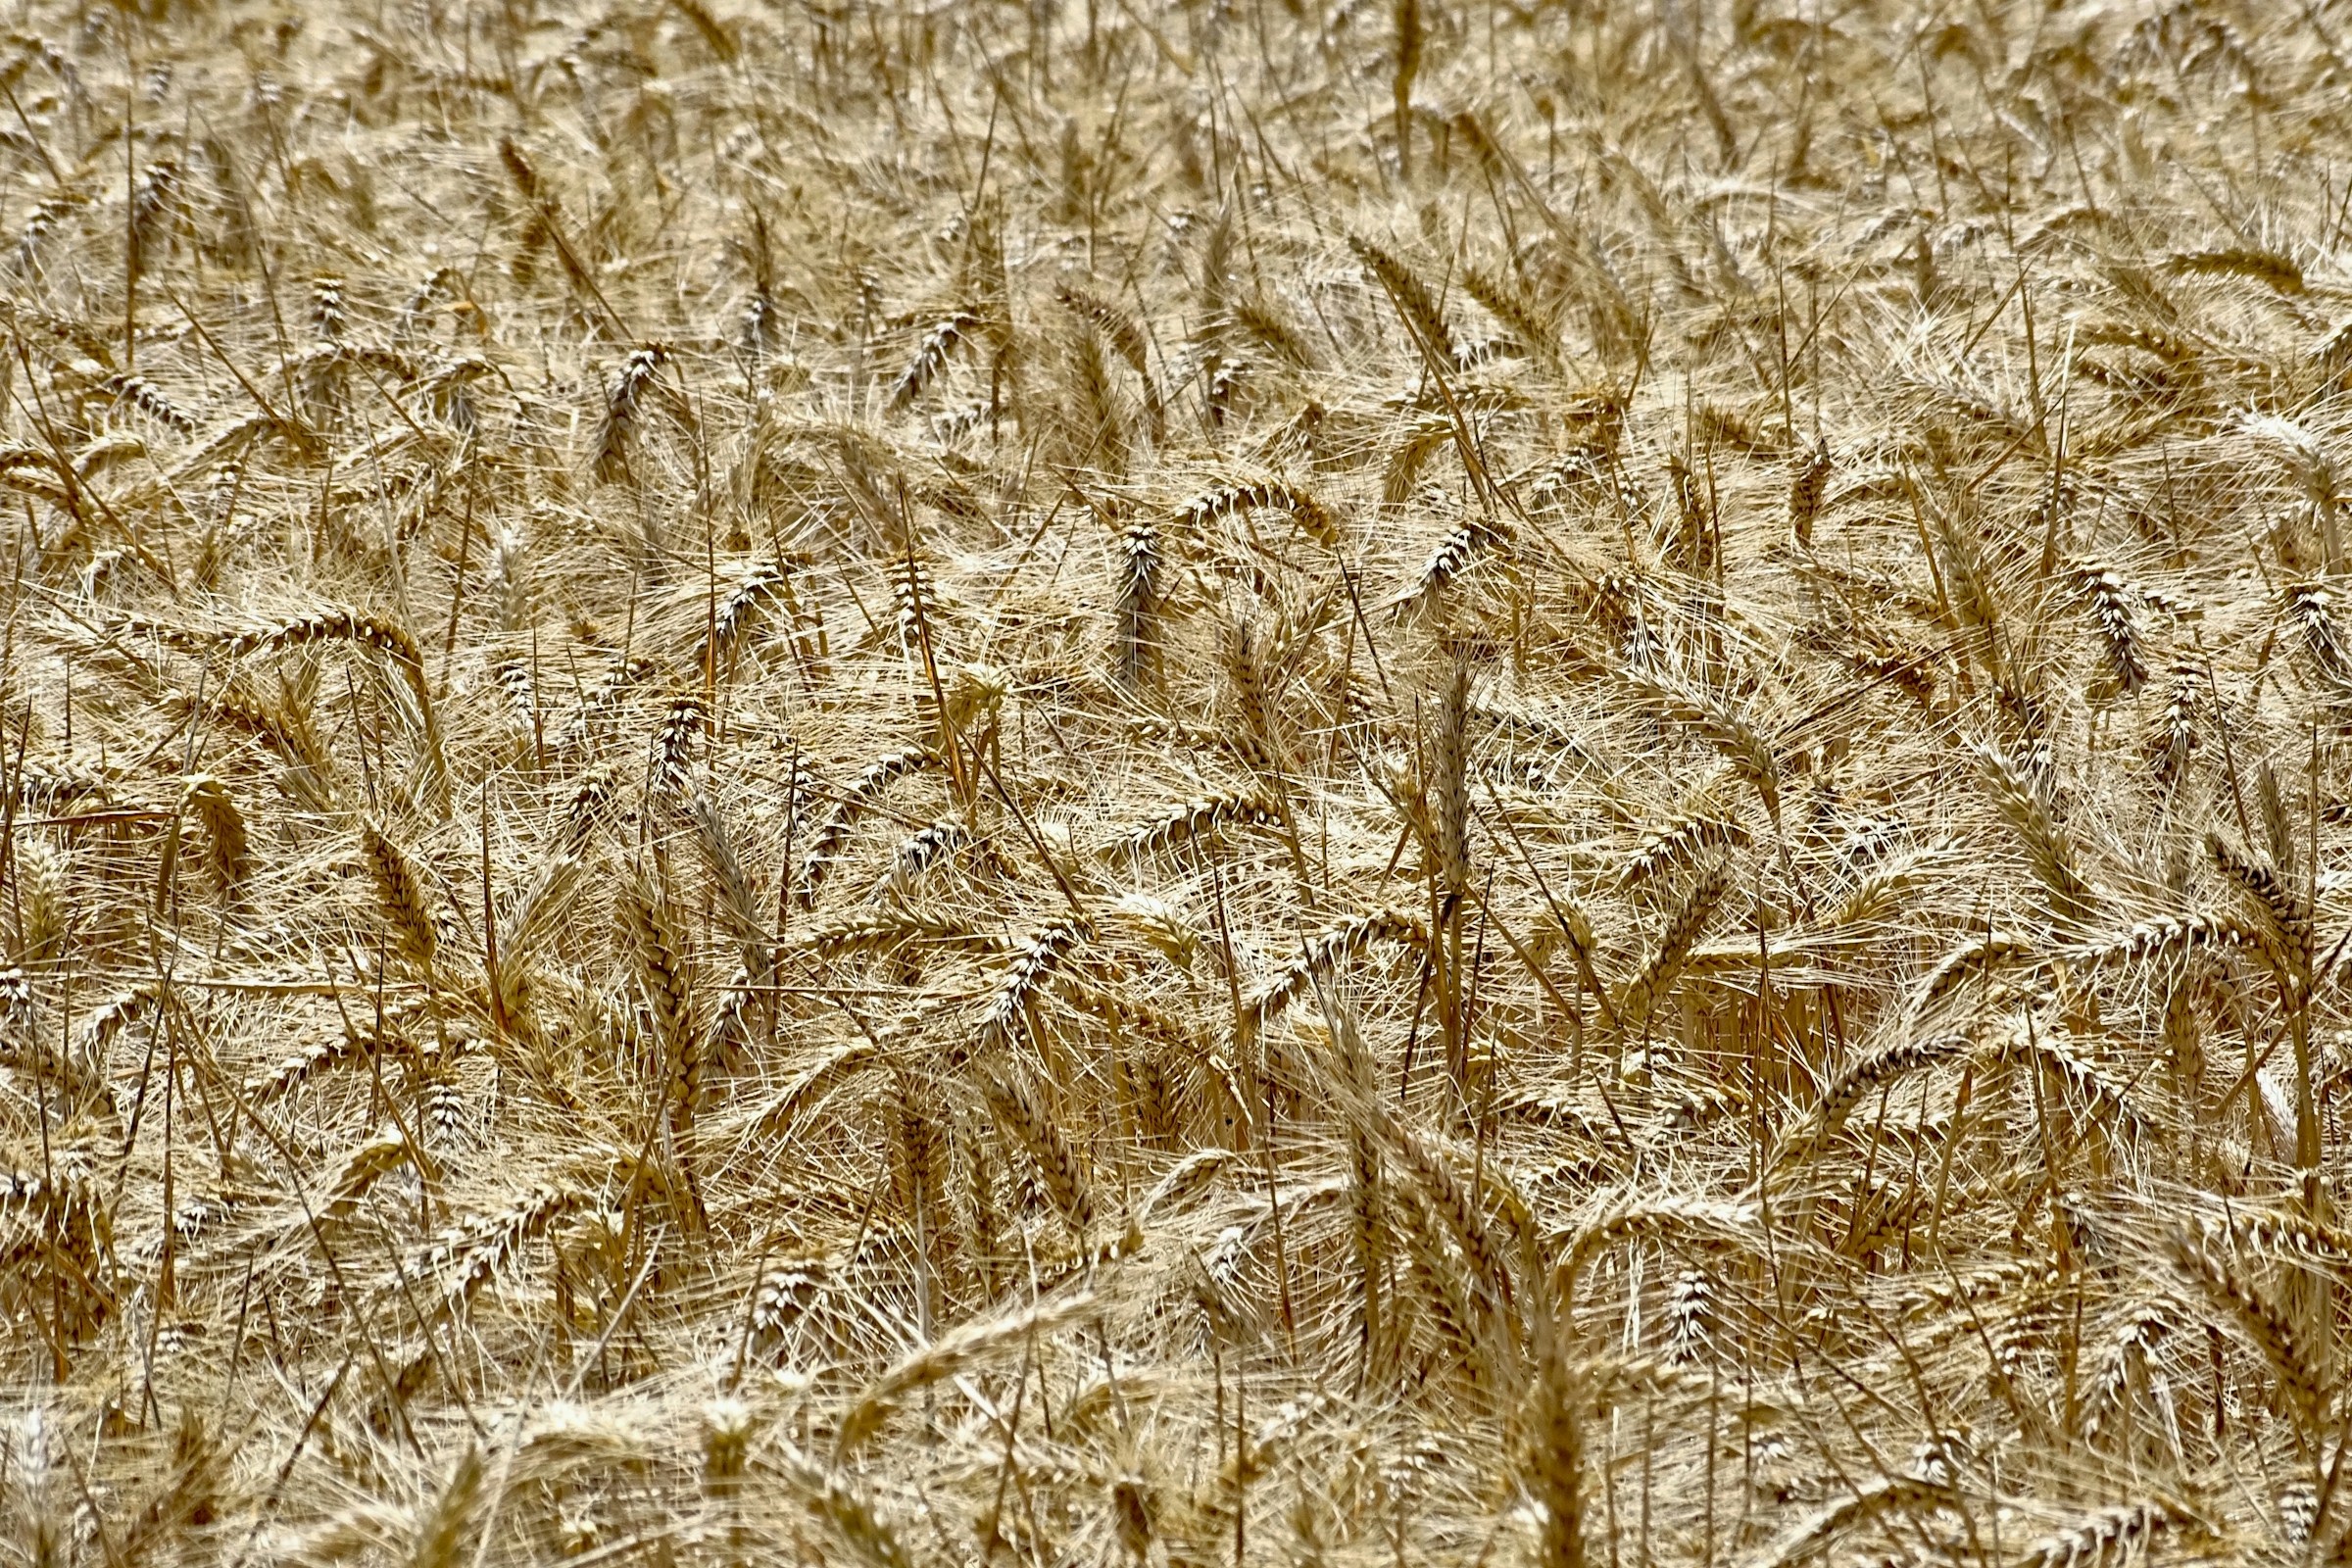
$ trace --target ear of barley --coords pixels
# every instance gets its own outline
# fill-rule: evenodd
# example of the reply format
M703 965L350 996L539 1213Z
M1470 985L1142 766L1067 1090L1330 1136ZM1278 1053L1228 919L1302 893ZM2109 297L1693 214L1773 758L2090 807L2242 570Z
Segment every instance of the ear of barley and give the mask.
M1120 358L1140 376L1149 377L1144 328L1132 314L1091 290L1075 285L1064 285L1056 292L1056 298L1063 307L1098 330Z
M1790 536L1802 550L1811 551L1814 526L1824 508L1834 465L1830 452L1823 446L1817 445L1802 454L1792 466L1786 508Z
M1124 895L1112 908L1120 921L1132 927L1143 941L1179 968L1189 971L1203 952L1204 936L1181 905L1147 894Z
M1363 1363L1368 1377L1384 1373L1392 1350L1384 1309L1390 1236L1379 1120L1370 1103L1378 1099L1374 1068L1351 1008L1335 1001L1328 989L1319 990L1331 1043L1329 1070L1337 1088L1347 1140L1349 1230L1358 1276Z
M373 881L383 916L402 959L421 978L431 979L438 947L439 928L428 902L424 881L409 855L372 820L363 825L362 854Z
M772 1461L793 1490L800 1494L810 1512L823 1522L852 1553L870 1568L918 1568L918 1560L849 1474L815 1460L784 1442L771 1445Z
M857 910L806 932L798 940L803 949L833 957L861 954L879 955L916 944L984 956L1004 953L1009 946L1003 936L980 930L956 916L925 914L899 905Z
M1574 1299L1575 1288L1585 1269L1602 1250L1625 1243L1677 1237L1707 1246L1740 1245L1753 1229L1756 1215L1753 1207L1709 1200L1623 1195L1603 1204L1576 1230L1554 1272L1554 1298L1563 1307Z
M1681 975L1694 946L1730 886L1729 873L1719 865L1703 874L1680 904L1642 965L1613 1000L1614 1009L1620 1020L1631 1023L1648 1019Z
M652 661L638 657L619 657L580 689L578 710L565 732L564 743L567 746L579 746L590 739L600 719L611 713L628 689L652 677L657 671Z
M1474 1387L1493 1383L1495 1375L1494 1346L1486 1298L1463 1290L1462 1268L1444 1241L1441 1225L1417 1187L1399 1191L1393 1200L1396 1235L1410 1263L1407 1277L1415 1288L1415 1312L1427 1320Z
M510 715L518 730L529 732L539 710L539 700L529 666L520 660L502 661L493 672L502 695L507 699Z
M60 221L68 217L87 199L72 192L46 198L34 206L21 231L16 251L16 265L21 271L32 269L44 242Z
M610 819L615 808L613 773L609 765L601 764L584 772L572 787L556 826L565 853L574 856L582 854L598 829Z
M1200 1196L1240 1157L1233 1150L1217 1147L1193 1151L1177 1162L1145 1197L1138 1210L1139 1223L1148 1224L1164 1212L1172 1213Z
M911 835L893 852L890 869L868 895L868 903L890 898L905 900L918 890L929 871L949 861L971 843L968 830L957 820L943 818Z
M1222 648L1226 684L1238 723L1228 739L1243 762L1262 772L1278 773L1284 770L1287 746L1279 728L1271 663L1262 627L1252 619L1241 618L1227 623Z
M1734 819L1702 811L1690 813L1652 833L1617 872L1616 881L1620 888L1632 888L1670 869L1690 863L1711 849L1740 847L1749 842L1748 829Z
M1395 133L1399 172L1409 183L1412 173L1411 117L1414 87L1425 54L1425 26L1420 0L1393 0L1392 17L1394 43L1391 61Z
M763 1134L787 1127L810 1102L854 1073L882 1059L883 1053L869 1042L860 1042L825 1051L787 1079L780 1090L766 1102L753 1125Z
M2156 1123L2126 1091L2109 1082L2096 1068L2038 1031L2014 1028L1994 1036L1985 1053L1993 1059L2028 1065L2046 1074L2066 1098L2094 1112L2095 1123L2106 1133L2138 1138L2150 1135Z
M2121 1419L2129 1414L2125 1406L2134 1383L2146 1377L2151 1355L2180 1329L2176 1305L2151 1303L2132 1311L2111 1342L2102 1365L2087 1379L2089 1391L2084 1400L2083 1431L2094 1444L2109 1441Z
M1473 1284L1489 1312L1503 1313L1511 1307L1518 1294L1506 1255L1473 1194L1432 1146L1398 1119L1386 1116L1387 1146L1401 1172L1409 1176L1433 1214L1470 1267Z
M1200 536L1215 522L1255 511L1272 511L1288 516L1310 541L1336 548L1340 538L1337 520L1313 495L1295 483L1273 476L1233 481L1205 490L1187 500L1177 511L1174 518L1190 535Z
M88 443L74 453L72 463L76 474L84 479L147 455L147 444L135 434L117 430ZM135 553L126 550L104 553L118 561L135 557ZM100 558L93 558L92 568L96 567ZM85 586L85 595L92 591Z
M1010 1070L982 1067L981 1092L999 1125L1028 1152L1054 1206L1073 1234L1085 1238L1096 1216L1096 1201L1090 1175L1057 1123L1050 1117L1025 1080Z
M1399 435L1390 453L1384 472L1382 491L1383 504L1392 509L1400 508L1412 497L1423 467L1456 436L1456 428L1449 417L1430 415L1407 426Z
M1209 394L1202 400L1209 409L1209 424L1223 425L1249 385L1249 361L1222 356L1209 368Z
M1787 1568L1814 1557L1848 1533L1882 1518L1914 1516L1946 1507L1957 1499L1956 1489L1946 1480L1897 1475L1865 1484L1853 1494L1800 1522L1776 1544L1764 1561L1772 1568Z
M2305 291L2304 270L2291 258L2275 250L2240 248L2174 253L2165 260L2166 270L2178 274L2250 278L2282 294L2299 295Z
M582 861L575 854L560 851L541 859L529 882L510 901L499 924L499 960L503 980L511 970L518 982L532 963L553 946L564 930L582 878Z
M183 781L181 798L183 809L192 810L204 826L207 843L207 859L212 877L223 900L234 899L253 865L244 818L222 781L211 775L198 774Z
M1548 314L1513 280L1474 266L1463 271L1463 288L1486 311L1512 333L1520 347L1543 364L1556 368L1559 363L1558 328Z
M2325 1220L2287 1211L2256 1209L2235 1211L2228 1217L2229 1234L2237 1247L2248 1251L2280 1259L2322 1274L2352 1268L2352 1234Z
M1348 242L1359 262L1372 273L1392 299L1412 332L1441 363L1451 365L1458 361L1458 348L1435 299L1416 274L1396 256L1362 236L1350 235Z
M1117 666L1121 678L1131 684L1141 679L1152 659L1154 637L1154 618L1160 603L1161 542L1158 528L1146 522L1127 526L1118 542L1118 569L1115 598L1118 654Z
M1621 676L1628 688L1669 719L1691 728L1723 757L1756 792L1776 824L1780 819L1782 770L1773 741L1751 715L1734 704L1661 667L1631 667Z
M1838 1133L1852 1109L1871 1095L1903 1078L1963 1056L1975 1046L1967 1035L1945 1035L1923 1041L1898 1043L1853 1065L1833 1082L1815 1107L1811 1124L1775 1154L1775 1165L1823 1147Z
M2145 921L2122 933L2065 949L2061 955L2069 964L2085 969L2109 965L2155 966L2172 963L2194 951L2252 948L2260 945L2260 935L2234 919L2207 914L2185 914Z
M2266 955L2292 988L2308 988L2312 975L2318 938L2308 909L2282 877L2267 866L2255 862L2217 833L2208 833L2206 843L2208 854L2225 878L2236 889L2255 917Z
M314 328L321 339L332 342L343 335L346 319L343 293L343 279L332 274L319 274L312 280L312 318Z
M708 707L700 697L688 695L672 699L649 746L647 773L649 791L655 795L684 797L692 792L690 770L693 747L708 718Z
M2089 1568L2146 1560L2161 1540L2183 1539L2192 1542L2211 1538L2213 1530L2193 1508L2173 1498L2160 1495L2090 1511L2071 1525L2034 1542L2019 1560L2020 1568Z
M1276 975L1268 985L1246 1003L1243 1022L1253 1038L1261 1037L1320 976L1327 976L1339 960L1358 954L1378 943L1401 943L1426 953L1429 942L1428 928L1421 919L1405 912L1383 909L1357 914L1331 925L1304 942L1299 956Z
M11 444L0 447L0 484L44 501L62 510L71 510L72 500L64 481L71 471L62 467L56 455L38 448Z
M701 1413L702 1439L701 1485L706 1497L717 1503L732 1498L741 1491L753 1442L760 1425L752 1408L742 1400L728 1396L706 1404Z
M345 642L373 649L389 661L406 685L414 703L424 742L428 789L438 789L447 770L437 713L421 654L407 631L394 622L344 609L330 609L281 621L273 625L226 635L220 640L222 650L233 660L256 653L297 649L322 642Z
M980 322L977 314L959 309L936 320L925 332L912 359L893 385L890 398L890 407L901 410L910 407L945 368L956 349Z
M2151 745L2158 781L2169 787L2178 783L2185 774L2191 754L2197 744L2196 717L2203 699L2202 672L2192 666L2175 663L2168 678L2166 706Z
M768 604L789 592L786 574L772 563L760 561L744 567L731 588L717 604L704 639L697 647L691 662L698 665L731 657L766 616Z
M621 483L629 477L631 455L646 399L658 385L660 373L672 357L669 344L655 342L634 349L628 354L607 394L592 464L593 476L601 483Z
M757 894L737 853L734 839L715 798L707 792L694 795L691 809L698 849L720 897L721 911L741 947L746 972L756 977L763 976L768 966L768 941L765 920L765 906Z
M1914 995L1908 1014L1915 1021L1927 1014L1959 987L1973 978L1982 981L1997 970L2032 957L2035 950L2031 940L2021 934L1996 932L1973 938L1948 952L1932 967Z
M1440 886L1456 897L1467 892L1470 882L1467 718L1469 680L1467 661L1457 658L1440 699L1430 730L1430 761L1426 781Z
M415 1568L455 1568L462 1555L463 1544L470 1534L483 1490L485 1467L479 1447L468 1445L433 1503L418 1516L409 1557Z
M1585 1568L1587 1532L1583 1396L1579 1376L1556 1342L1547 1349L1543 1362L1529 1460L1529 1483L1543 1506L1541 1547L1543 1568Z
M2299 1434L2306 1443L2314 1440L2318 1423L2325 1419L2325 1382L2292 1320L2245 1276L2233 1259L2185 1227L2177 1227L2164 1238L2169 1259L2185 1278L2227 1313L2234 1332L2267 1360L2289 1403Z
M813 907L817 895L865 809L897 780L942 763L939 754L929 748L915 747L885 755L867 766L855 783L839 797L833 809L811 834L803 861L795 899L803 908Z
M1384 607L1400 617L1435 605L1445 590L1485 555L1506 548L1514 538L1509 526L1498 521L1480 518L1454 528L1425 562L1416 581L1390 597Z
M1271 301L1264 297L1254 295L1235 300L1230 307L1232 318L1255 343L1295 369L1311 371L1315 367L1315 357L1305 341Z
M2294 871L2296 825L2280 785L2278 773L2268 758L2256 769L2257 801L2271 863L2281 876L2291 877Z
M276 1061L270 1069L250 1076L243 1081L242 1090L248 1101L258 1106L267 1106L290 1094L322 1068L368 1049L373 1042L359 1036L349 1034L311 1042Z
M896 627L899 646L910 652L920 651L927 637L937 637L936 623L940 614L940 599L928 564L910 553L891 563L891 586L897 613Z
M2052 912L2065 921L2080 922L2091 916L2096 897L2076 869L2074 843L2055 821L2043 795L2009 755L1988 747L1978 748L1979 761L1997 809L2024 847L2034 875L2049 896Z
M101 387L107 394L184 436L194 433L195 420L175 407L164 393L143 377L131 374L119 374L109 377Z
M696 1016L687 955L664 892L651 877L639 872L624 880L615 903L619 923L657 1024L662 1054L658 1093L661 1113L676 1128L689 1121L701 1082L703 1034Z
M2092 564L2076 567L2075 581L2099 632L2118 688L2126 697L2134 694L2147 678L2142 643L2132 612L2132 587L2113 567Z
M0 1064L24 1075L48 1092L63 1096L65 1107L97 1107L103 1115L110 1112L113 1104L104 1057L84 1052L76 1054L38 1040L0 1039Z
M490 1281L513 1268L523 1249L542 1237L561 1219L588 1203L585 1193L563 1184L549 1182L536 1185L503 1208L447 1225L412 1255L407 1272L431 1284L439 1295L441 1312L458 1312Z
M1049 924L1016 953L982 1018L978 1050L984 1054L1015 1041L1034 1021L1033 1007L1045 990L1058 976L1073 952L1093 936L1090 926L1073 918Z
M1034 1345L1087 1319L1097 1311L1097 1298L1093 1292L1079 1291L1070 1296L967 1323L899 1360L863 1390L838 1425L838 1443L845 1452L860 1446L905 1396L958 1375L988 1359L1034 1349Z

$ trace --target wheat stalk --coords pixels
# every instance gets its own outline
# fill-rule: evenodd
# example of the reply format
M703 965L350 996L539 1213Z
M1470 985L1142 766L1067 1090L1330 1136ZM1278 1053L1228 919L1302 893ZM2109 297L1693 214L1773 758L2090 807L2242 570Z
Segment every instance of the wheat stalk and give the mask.
M1319 976L1329 975L1336 963L1381 942L1400 943L1426 952L1429 944L1428 928L1420 918L1396 910L1373 910L1342 920L1305 940L1299 956L1246 1004L1242 1018L1251 1038L1260 1038Z
M1638 667L1627 670L1622 677L1630 689L1669 718L1694 729L1754 789L1776 824L1780 818L1781 766L1771 740L1748 714L1720 697L1693 686L1662 668Z
M839 797L833 809L812 833L803 860L796 898L802 907L810 908L862 813L891 784L904 777L942 763L938 752L917 746L887 755L867 766L854 785Z
M1458 350L1436 301L1416 274L1396 256L1360 235L1350 235L1348 242L1359 262L1371 272L1394 299L1410 331L1443 363L1453 364L1459 359ZM1401 79L1408 84L1400 91L1409 91L1409 74L1400 71Z
M1086 921L1072 919L1049 924L1026 944L1018 948L984 1015L980 1031L980 1047L983 1053L1017 1039L1034 1021L1033 1007L1046 988L1059 976L1072 953L1094 934Z
M1189 535L1203 535L1215 522L1259 510L1277 512L1291 518L1299 531L1317 544L1336 549L1340 538L1338 522L1321 503L1298 484L1276 477L1259 477L1226 482L1194 495L1175 510L1174 519Z
M1642 964L1613 998L1613 1008L1619 1019L1629 1023L1647 1020L1679 978L1698 939L1730 886L1728 874L1720 865L1703 874L1681 902Z
M845 1453L864 1443L905 1396L961 1374L967 1369L1017 1345L1030 1347L1093 1315L1098 1303L1092 1292L1083 1291L962 1325L946 1336L906 1355L863 1390L836 1428L838 1448Z
M1222 825L1272 826L1280 824L1280 815L1255 793L1239 790L1187 802L1168 810L1163 816L1128 836L1118 848L1134 856L1166 855L1179 848L1203 841L1207 835Z
M2091 914L2096 897L2076 869L2074 844L2055 822L2045 799L2009 756L1987 746L1977 753L1996 808L2024 847L2035 876L2048 893L2053 913L2063 920L2081 922Z
M981 1084L983 1094L1000 1126L1027 1150L1055 1207L1072 1232L1084 1239L1098 1211L1092 1181L1083 1162L1054 1120L1048 1115L1022 1078L984 1067Z
M636 962L641 987L654 1014L661 1051L657 1107L672 1131L682 1136L690 1125L703 1068L703 1032L696 1014L688 954L678 934L665 891L654 880L639 872L624 880L614 903L618 921Z
M439 927L427 900L422 877L409 855L372 820L362 827L362 856L374 883L384 920L390 930L401 957L420 978L432 978L439 946Z

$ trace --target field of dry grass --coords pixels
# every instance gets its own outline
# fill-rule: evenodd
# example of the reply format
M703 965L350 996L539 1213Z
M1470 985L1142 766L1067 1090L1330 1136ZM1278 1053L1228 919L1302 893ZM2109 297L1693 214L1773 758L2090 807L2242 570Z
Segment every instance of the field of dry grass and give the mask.
M1281 0L654 0L75 6L26 0L0 44L0 543L7 583L0 684L0 1532L10 1563L861 1563L866 1568L1371 1565L2352 1563L2352 1229L2339 1222L2352 1110L2351 15L2341 3Z

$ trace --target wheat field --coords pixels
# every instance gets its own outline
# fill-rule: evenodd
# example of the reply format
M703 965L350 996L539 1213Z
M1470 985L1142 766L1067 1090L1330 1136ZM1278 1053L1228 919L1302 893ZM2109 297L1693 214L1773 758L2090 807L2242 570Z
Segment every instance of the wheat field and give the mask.
M2352 1564L2352 12L2339 2L1462 0L668 0L24 4L0 47L0 542L8 587L0 655L0 1537L13 1563L856 1563L874 1568L1279 1565Z

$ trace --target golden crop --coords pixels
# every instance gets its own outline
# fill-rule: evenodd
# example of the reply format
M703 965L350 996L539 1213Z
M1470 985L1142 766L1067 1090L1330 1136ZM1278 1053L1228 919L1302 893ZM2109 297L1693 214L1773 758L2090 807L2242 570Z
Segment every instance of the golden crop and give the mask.
M2352 612L2342 454L2352 451L2352 18L2341 5L1426 0L670 0L27 5L0 46L0 1550L24 1565L547 1562L976 1568L1918 1564L2352 1563L2352 1233L2341 1222L2352 1087Z

